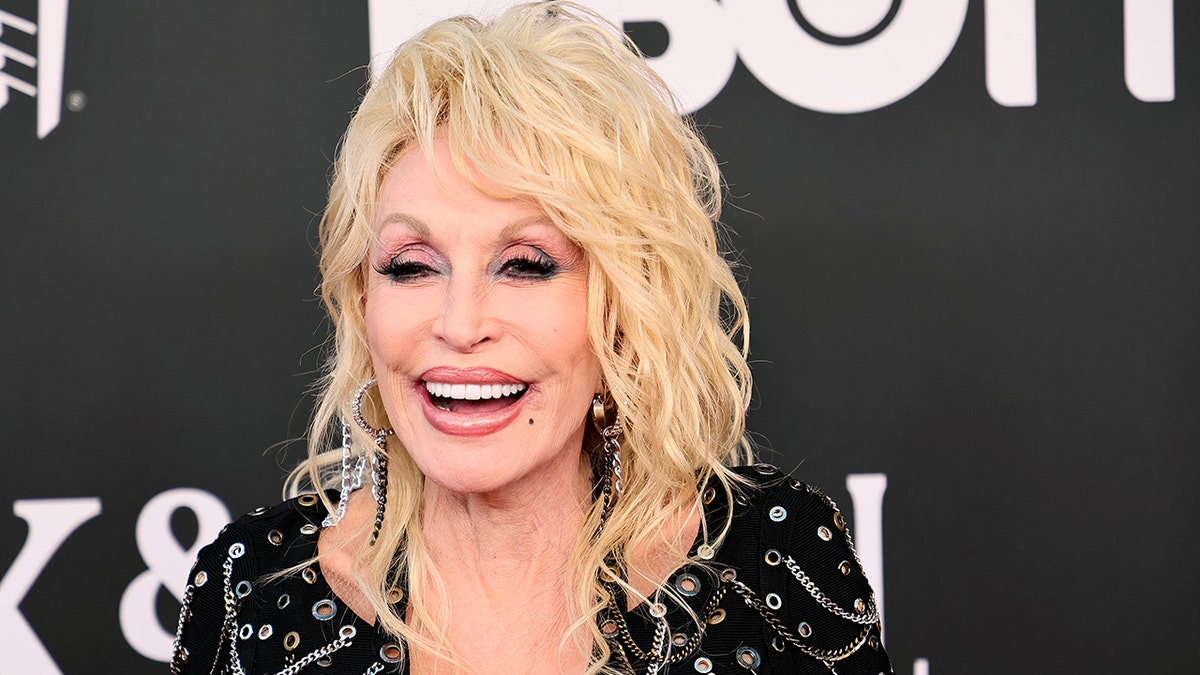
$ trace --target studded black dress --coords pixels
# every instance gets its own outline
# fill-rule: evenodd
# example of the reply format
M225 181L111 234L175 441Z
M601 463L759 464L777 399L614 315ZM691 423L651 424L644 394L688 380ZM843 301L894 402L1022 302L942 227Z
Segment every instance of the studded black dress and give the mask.
M598 624L611 643L616 666L640 675L700 673L727 675L807 674L874 675L893 672L879 638L879 620L874 597L855 554L846 523L833 501L816 489L762 464L735 469L755 485L728 504L723 490L703 488L707 522L721 523L732 506L732 527L719 549L697 540L690 553L705 564L686 565L667 582L703 621L700 630L685 610L671 602L648 602L628 612L619 591ZM296 575L264 582L263 576L313 559L325 510L316 495L305 495L271 508L256 509L225 528L216 541L202 550L188 580L171 669L174 674L305 674L370 675L408 672L405 645L357 617L332 591L315 563ZM402 615L405 595L398 589L390 599Z

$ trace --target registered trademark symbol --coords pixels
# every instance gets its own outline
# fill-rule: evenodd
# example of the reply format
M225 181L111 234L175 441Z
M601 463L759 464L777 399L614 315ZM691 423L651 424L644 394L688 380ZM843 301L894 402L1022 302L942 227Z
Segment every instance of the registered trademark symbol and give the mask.
M80 112L87 106L87 95L80 91L76 90L68 93L66 97L66 107L73 112Z

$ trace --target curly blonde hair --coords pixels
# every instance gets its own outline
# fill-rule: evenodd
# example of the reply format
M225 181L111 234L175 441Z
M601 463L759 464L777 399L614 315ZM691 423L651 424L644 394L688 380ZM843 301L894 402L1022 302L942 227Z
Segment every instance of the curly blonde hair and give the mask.
M399 155L445 134L457 169L537 204L563 233L584 250L588 267L588 338L623 423L624 491L597 537L601 506L593 505L573 550L564 595L575 629L596 645L590 673L605 670L610 651L595 622L608 597L596 576L613 560L630 576L624 553L645 544L676 514L696 508L698 484L713 477L730 492L738 482L728 466L753 461L744 423L752 383L746 360L749 336L745 302L718 240L722 185L715 159L661 80L618 29L588 9L570 2L541 2L514 7L486 23L466 16L438 22L403 44L371 84L343 138L321 227L321 294L335 329L309 438L309 455L288 480L290 494L308 487L335 488L340 484L339 422L359 385L373 378L364 322L363 299L376 205L384 175ZM422 476L400 441L390 438L387 513L376 546L363 545L355 554L358 581L386 631L453 655L432 619L432 607L446 599L421 537ZM409 588L409 623L386 602L386 592L406 569ZM390 426L375 393L364 407L373 425ZM720 541L727 524L702 523L708 541ZM356 448L371 448L371 438L354 428Z

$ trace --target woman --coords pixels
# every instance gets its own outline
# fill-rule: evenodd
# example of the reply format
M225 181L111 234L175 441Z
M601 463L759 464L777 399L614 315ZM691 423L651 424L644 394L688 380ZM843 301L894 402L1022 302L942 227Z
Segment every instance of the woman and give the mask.
M337 333L312 430L309 460L293 475L292 492L308 484L329 489L247 514L201 553L188 583L172 672L476 673L500 669L523 673L890 672L872 596L836 507L823 494L768 467L730 468L751 461L743 426L750 388L744 301L718 246L719 176L711 153L675 108L665 86L614 29L578 5L551 2L517 7L487 25L465 18L437 23L401 47L367 93L345 136L321 229L323 294ZM341 421L343 449L323 452Z

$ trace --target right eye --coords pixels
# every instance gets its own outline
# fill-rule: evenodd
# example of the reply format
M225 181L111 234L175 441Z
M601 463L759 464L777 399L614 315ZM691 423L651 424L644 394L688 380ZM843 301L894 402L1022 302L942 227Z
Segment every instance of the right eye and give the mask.
M418 280L436 274L436 270L426 263L408 260L397 257L390 260L382 267L375 269L380 274L386 276L396 282L402 282Z

